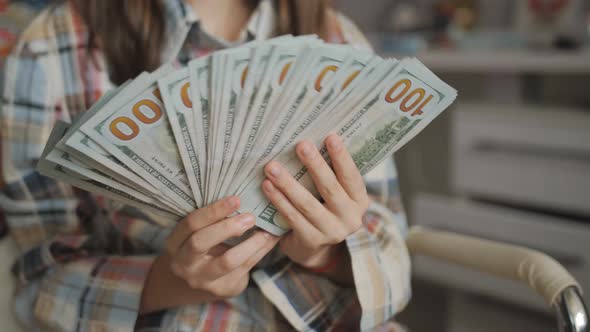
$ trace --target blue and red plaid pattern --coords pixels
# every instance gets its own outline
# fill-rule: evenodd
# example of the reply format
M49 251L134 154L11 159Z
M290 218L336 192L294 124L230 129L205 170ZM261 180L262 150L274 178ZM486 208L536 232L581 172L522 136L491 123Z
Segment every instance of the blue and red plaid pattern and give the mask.
M0 101L0 141L2 156L0 167L0 208L9 230L22 252L13 269L18 282L16 313L27 330L99 331L231 331L235 330L270 331L296 330L315 331L366 330L399 331L390 319L405 306L410 297L409 260L403 237L405 221L401 207L393 162L384 165L367 177L367 185L375 200L365 217L365 226L346 240L352 263L356 287L345 288L298 266L274 250L254 270L249 288L240 296L224 301L189 306L138 316L138 310L144 281L153 260L162 250L163 244L172 227L138 211L39 175L34 169L56 119L68 121L87 109L106 91L112 88L100 53L88 53L86 28L67 3L41 13L23 33L20 40L6 60L2 95ZM198 17L182 0L167 0L167 26L170 44L162 51L164 60L182 63L203 53L232 45L208 35L200 29ZM268 0L261 3L242 34L241 42L272 37L275 30L273 2ZM334 12L339 28L329 40L346 42L362 47L369 47L364 37L350 20Z

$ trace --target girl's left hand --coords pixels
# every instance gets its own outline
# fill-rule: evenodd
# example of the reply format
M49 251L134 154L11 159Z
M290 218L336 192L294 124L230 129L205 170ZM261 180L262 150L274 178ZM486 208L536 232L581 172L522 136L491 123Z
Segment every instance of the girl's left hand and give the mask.
M339 135L332 134L325 141L333 166L333 170L325 161L313 143L306 141L299 143L296 148L299 159L307 168L319 192L325 203L323 204L289 174L283 166L276 162L271 162L265 166L266 179L262 185L264 193L285 220L291 226L293 231L285 236L280 243L281 250L293 261L306 268L315 269L327 266L337 259L345 248L342 242L351 234L357 231L362 225L362 218L368 207L369 200L363 180L351 156L345 148Z

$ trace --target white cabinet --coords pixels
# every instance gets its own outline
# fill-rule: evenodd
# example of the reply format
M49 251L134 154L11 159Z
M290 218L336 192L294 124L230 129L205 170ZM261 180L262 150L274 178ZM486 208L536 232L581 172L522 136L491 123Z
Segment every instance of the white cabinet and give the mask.
M576 277L586 291L586 301L590 303L590 194L590 113L575 109L469 104L459 104L453 114L451 127L450 186L451 195L417 194L411 203L412 221L416 224L524 246L542 251L557 259ZM416 276L462 290L510 301L537 310L547 310L543 300L526 287L516 282L503 280L431 259L415 257L414 268Z

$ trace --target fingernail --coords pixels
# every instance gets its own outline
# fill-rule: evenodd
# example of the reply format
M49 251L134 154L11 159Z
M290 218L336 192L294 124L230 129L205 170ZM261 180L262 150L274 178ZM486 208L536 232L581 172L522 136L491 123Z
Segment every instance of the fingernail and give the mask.
M312 152L312 148L310 143L306 142L302 142L299 149L300 154L304 157L308 157L310 156Z
M244 224L249 225L247 224L252 224L255 220L254 221L254 216L250 214L242 214L238 219L238 221Z
M278 166L276 164L272 163L273 164L270 164L268 168L267 167L268 172L271 176L276 177L280 175L280 170Z
M335 136L331 136L327 143L329 148L333 151L335 151L335 152L339 151L342 146L342 144L341 140L339 136L333 135Z

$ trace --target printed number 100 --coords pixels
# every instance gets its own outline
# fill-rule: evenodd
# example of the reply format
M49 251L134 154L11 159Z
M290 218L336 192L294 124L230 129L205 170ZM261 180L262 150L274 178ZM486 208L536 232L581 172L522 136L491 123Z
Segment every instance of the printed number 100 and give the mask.
M135 118L135 119L125 116L121 116L116 118L110 123L109 128L112 134L119 139L124 141L128 141L134 138L139 134L140 130L139 126L135 120L136 120L147 125L155 123L161 118L163 113L161 107L154 101L147 99L142 99L133 106L132 112ZM160 92L156 89L152 94L161 101ZM143 110L143 107L149 108L154 114L147 115ZM126 132L123 131L124 127Z
M432 100L434 96L430 94L425 100L426 94L425 88L418 88L412 89L413 85L411 79L402 79L394 84L391 88L385 95L385 101L389 104L394 104L401 100L400 105L400 110L405 113L411 113L412 117L423 115L423 108Z

